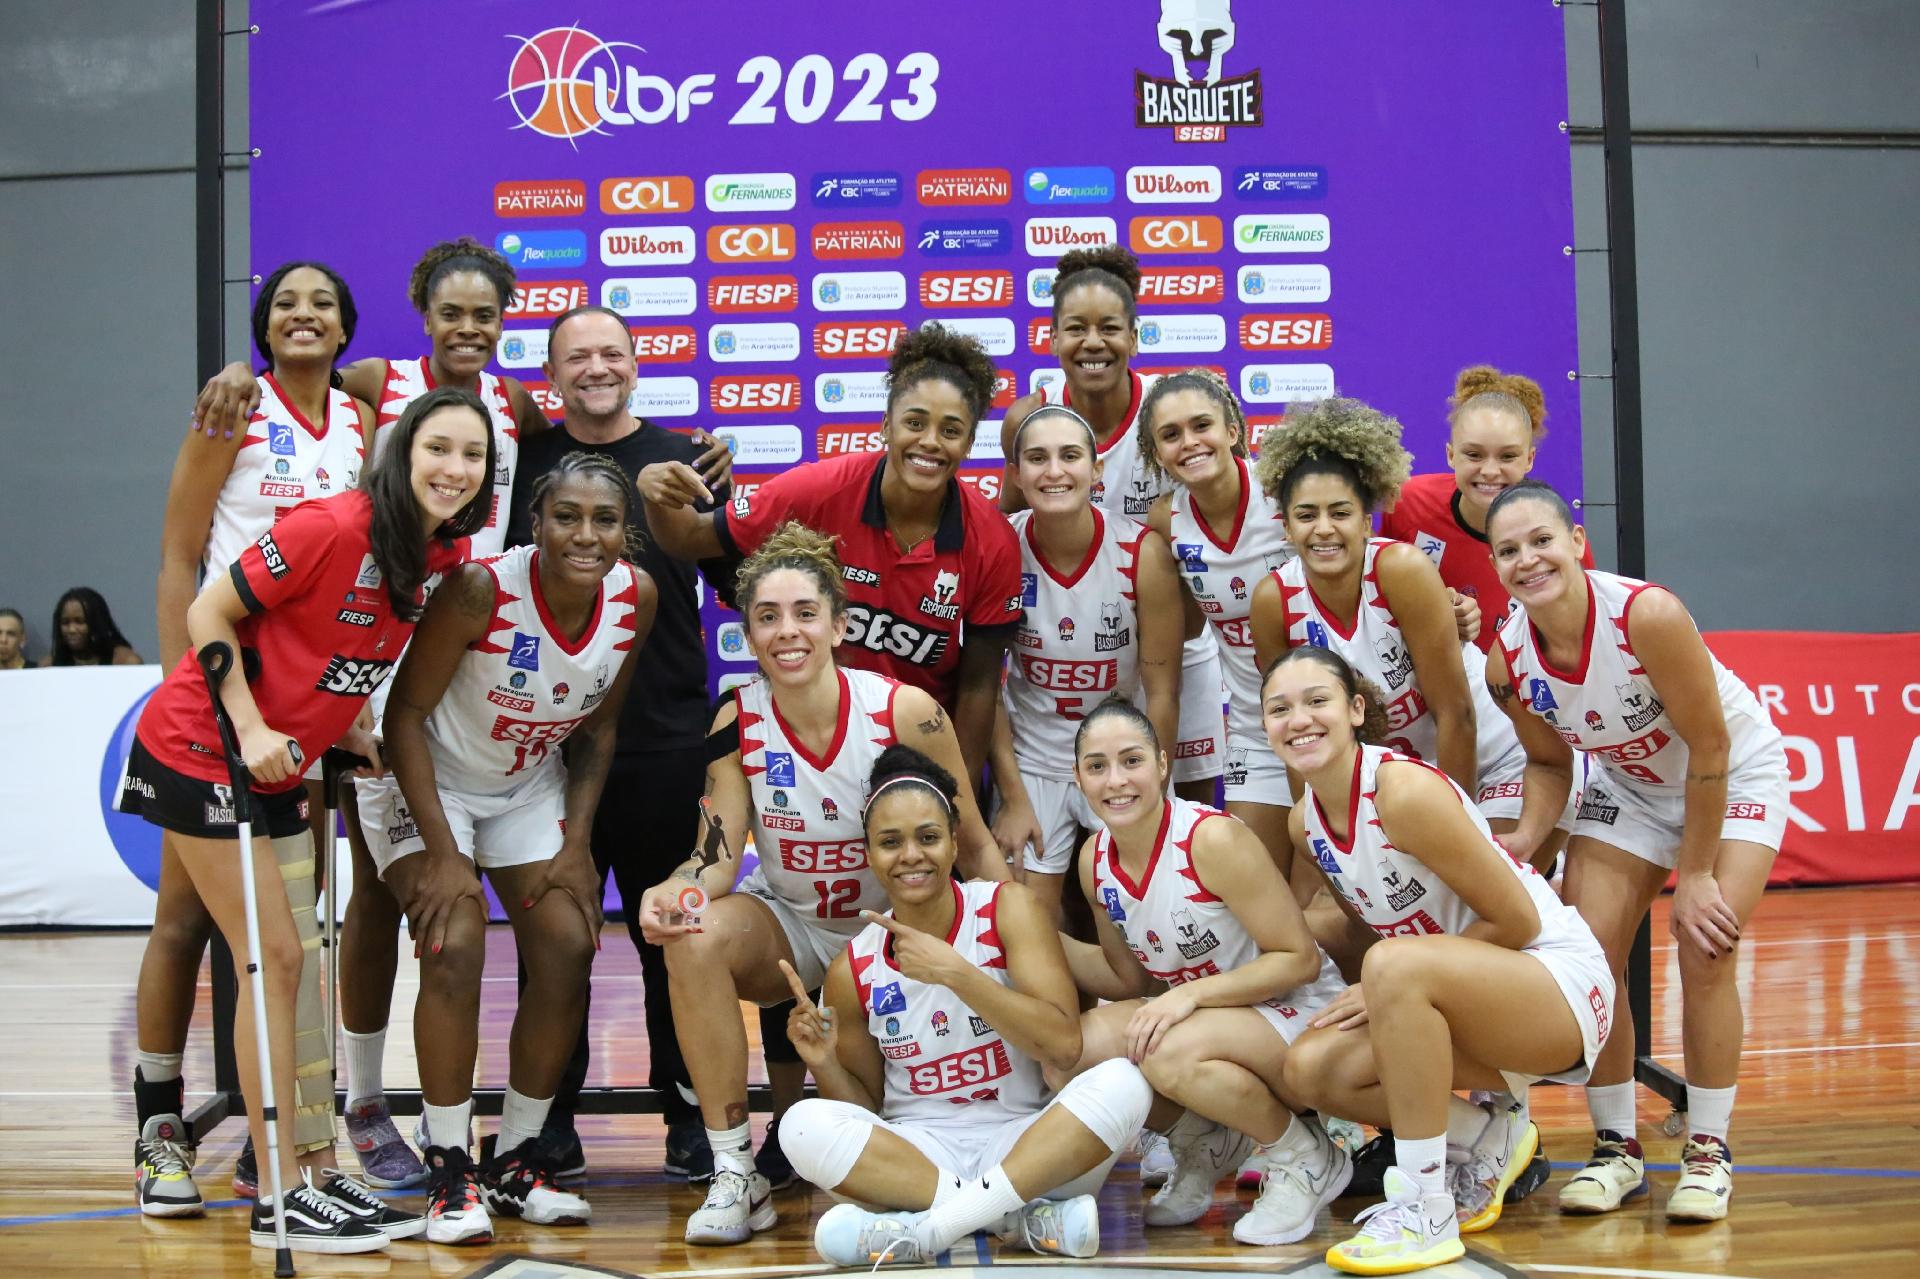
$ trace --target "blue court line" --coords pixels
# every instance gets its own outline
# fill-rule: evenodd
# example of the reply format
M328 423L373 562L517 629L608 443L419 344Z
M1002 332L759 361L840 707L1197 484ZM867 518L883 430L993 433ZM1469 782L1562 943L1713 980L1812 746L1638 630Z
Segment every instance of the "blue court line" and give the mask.
M1820 1176L1888 1179L1920 1179L1920 1170L1742 1164L1735 1162L1735 1172L1741 1174ZM1644 1166L1648 1171L1679 1172L1684 1168L1682 1164L1648 1162ZM1572 1162L1552 1162L1552 1168L1559 1171L1578 1171L1586 1165Z
M974 1239L976 1246L976 1259L978 1265L989 1266L993 1265L991 1249L985 1233L976 1233Z

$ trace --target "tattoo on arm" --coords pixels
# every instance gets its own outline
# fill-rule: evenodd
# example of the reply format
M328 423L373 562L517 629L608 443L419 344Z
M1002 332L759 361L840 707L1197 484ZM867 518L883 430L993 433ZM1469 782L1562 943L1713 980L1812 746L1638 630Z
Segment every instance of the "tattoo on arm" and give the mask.
M938 735L946 722L946 715L944 709L936 705L934 716L930 719L919 722L918 728L929 737Z
M1729 776L1726 770L1704 773L1688 772L1687 779L1690 783L1711 784L1725 782Z
M706 826L706 834L700 847L675 873L675 878L697 882L705 870L725 859L731 860L731 851L727 844L721 820L711 803L710 796L703 795L701 802L701 814Z
M1489 683L1487 687L1490 694L1498 704L1504 707L1512 700L1515 690L1511 684L1499 684Z

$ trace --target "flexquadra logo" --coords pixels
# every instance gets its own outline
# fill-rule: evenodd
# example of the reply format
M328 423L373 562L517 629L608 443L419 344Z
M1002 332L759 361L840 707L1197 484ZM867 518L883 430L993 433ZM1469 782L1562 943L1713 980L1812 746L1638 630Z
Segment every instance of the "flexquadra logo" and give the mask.
M574 140L587 133L607 135L609 125L654 124L670 119L685 123L693 106L712 101L713 75L695 75L675 83L622 62L617 50L648 52L632 42L605 40L575 26L548 28L533 36L507 35L519 45L509 64L507 89L502 95L520 119L518 126L577 146Z
M1223 142L1231 127L1252 127L1264 124L1260 73L1257 68L1229 78L1223 74L1223 60L1237 40L1231 0L1161 0L1157 32L1159 45L1167 53L1171 66L1170 78L1136 71L1136 120L1141 128L1170 128L1179 142Z

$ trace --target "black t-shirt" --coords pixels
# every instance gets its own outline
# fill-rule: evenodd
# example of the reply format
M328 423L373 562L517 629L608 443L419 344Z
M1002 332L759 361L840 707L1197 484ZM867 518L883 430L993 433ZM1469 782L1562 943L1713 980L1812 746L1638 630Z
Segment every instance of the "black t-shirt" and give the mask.
M622 754L683 750L704 740L710 720L706 647L698 606L696 566L669 557L648 537L636 561L653 579L659 595L656 616L618 726L617 749ZM535 481L552 469L565 454L576 450L606 455L633 477L648 464L677 460L692 464L702 451L687 438L641 419L639 431L606 445L583 443L567 433L564 426L529 437L521 443L511 499L506 540L508 547L530 543L530 497ZM712 582L730 576L736 562L715 559L698 565ZM628 522L645 535L645 518L636 493ZM723 504L728 498L724 487L714 495Z

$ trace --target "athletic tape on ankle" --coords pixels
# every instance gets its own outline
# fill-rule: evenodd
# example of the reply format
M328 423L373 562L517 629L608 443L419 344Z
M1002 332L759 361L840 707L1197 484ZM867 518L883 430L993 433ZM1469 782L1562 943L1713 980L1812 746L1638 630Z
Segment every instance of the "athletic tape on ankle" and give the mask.
M320 951L320 928L315 909L317 898L310 834L304 833L272 840L302 948L302 962L296 996L294 1052L296 1101L293 1128L295 1150L302 1155L331 1147L335 1137L332 1065L321 987L325 972Z

